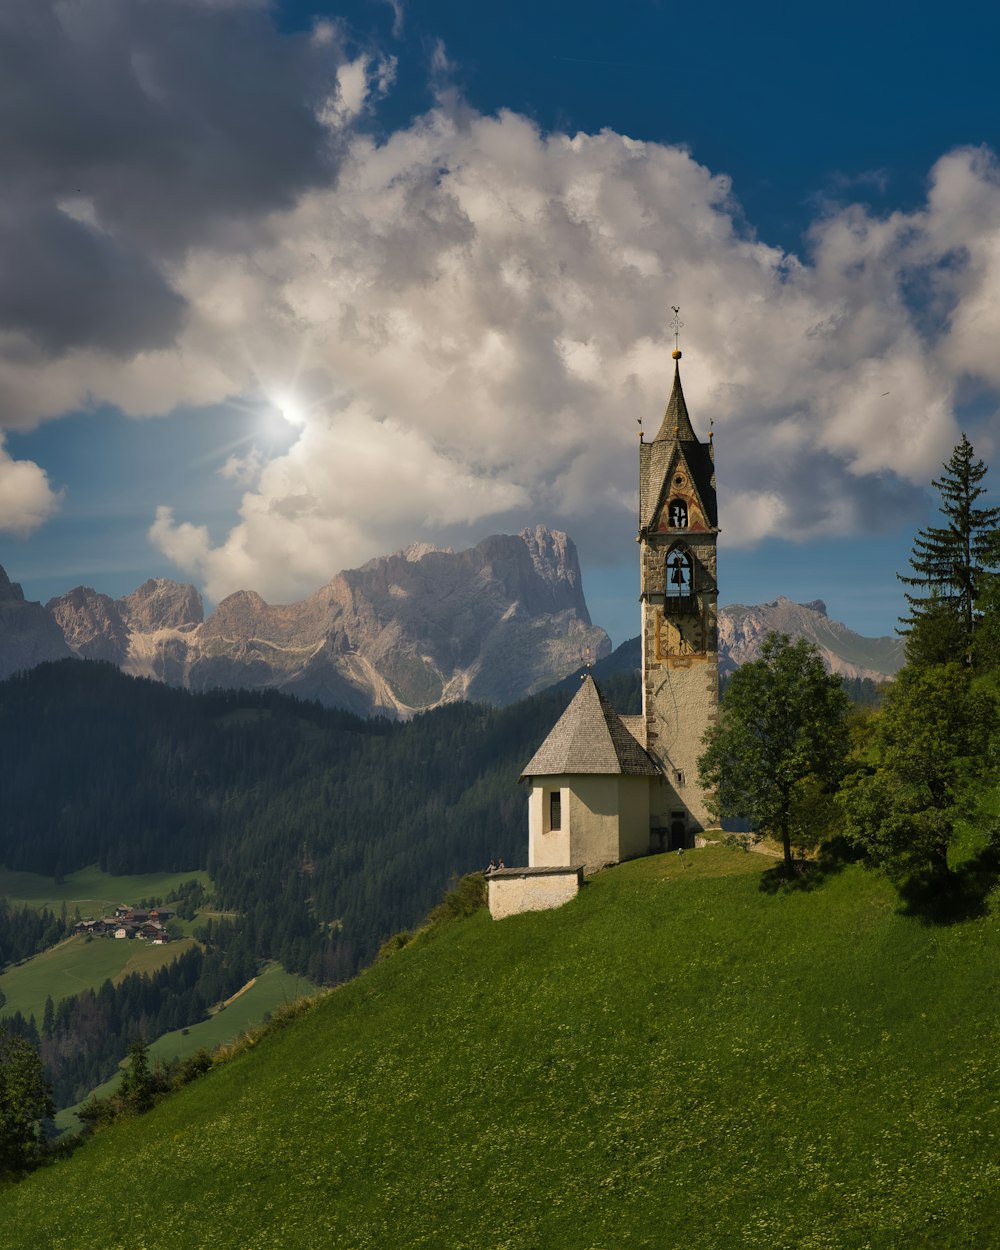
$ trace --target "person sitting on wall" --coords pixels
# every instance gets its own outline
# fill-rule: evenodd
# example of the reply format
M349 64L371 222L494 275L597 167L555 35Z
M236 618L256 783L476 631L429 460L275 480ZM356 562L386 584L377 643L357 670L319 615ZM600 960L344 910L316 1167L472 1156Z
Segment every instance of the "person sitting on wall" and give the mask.
M492 857L488 866L485 871L485 875L488 876L495 872L498 867L496 860Z

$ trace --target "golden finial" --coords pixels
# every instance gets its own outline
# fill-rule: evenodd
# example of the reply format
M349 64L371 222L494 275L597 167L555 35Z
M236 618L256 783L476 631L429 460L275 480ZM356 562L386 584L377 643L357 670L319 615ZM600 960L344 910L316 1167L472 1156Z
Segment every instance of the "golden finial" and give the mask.
M679 315L679 306L671 306L674 316L669 324L674 332L675 338L675 348L671 355L674 360L678 360L682 357L682 353L679 347L679 333L684 324Z

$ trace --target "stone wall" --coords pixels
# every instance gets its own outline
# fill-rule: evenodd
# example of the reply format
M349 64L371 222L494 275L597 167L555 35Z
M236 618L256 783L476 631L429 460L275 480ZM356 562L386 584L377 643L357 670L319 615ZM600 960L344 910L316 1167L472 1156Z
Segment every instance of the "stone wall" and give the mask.
M500 869L488 877L488 896L490 913L494 920L529 911L552 909L563 905L577 894L583 882L583 866L561 866L557 867Z

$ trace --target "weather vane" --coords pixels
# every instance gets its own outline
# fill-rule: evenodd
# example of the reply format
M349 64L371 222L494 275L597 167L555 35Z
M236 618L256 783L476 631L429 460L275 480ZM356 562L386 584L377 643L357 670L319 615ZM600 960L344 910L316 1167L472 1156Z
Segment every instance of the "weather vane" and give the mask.
M674 316L669 324L675 335L675 350L679 350L679 331L683 328L684 324L679 315L679 306L671 306Z

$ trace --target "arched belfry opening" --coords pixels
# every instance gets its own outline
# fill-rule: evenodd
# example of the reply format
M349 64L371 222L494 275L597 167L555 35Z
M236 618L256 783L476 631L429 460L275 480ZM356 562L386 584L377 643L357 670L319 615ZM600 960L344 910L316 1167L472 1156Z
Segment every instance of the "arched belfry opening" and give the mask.
M695 567L692 555L686 546L679 545L671 548L666 556L665 569L665 594L670 607L680 610L693 601L695 593Z

